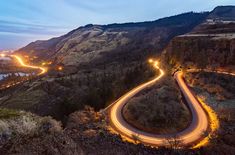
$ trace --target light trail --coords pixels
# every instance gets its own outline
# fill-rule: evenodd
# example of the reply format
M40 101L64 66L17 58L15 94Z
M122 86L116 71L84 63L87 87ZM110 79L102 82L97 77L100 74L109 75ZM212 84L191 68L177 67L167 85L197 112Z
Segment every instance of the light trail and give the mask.
M148 145L155 146L169 146L168 140L176 137L182 143L180 147L187 146L191 146L197 142L203 137L203 133L209 129L209 123L208 118L206 112L210 116L211 111L210 111L203 106L192 93L185 82L183 78L183 72L176 72L174 76L185 98L189 108L192 114L192 121L188 128L182 131L175 134L171 134L159 135L146 132L135 128L126 122L122 115L122 109L128 101L131 98L139 92L144 89L153 86L159 79L163 77L164 71L158 66L158 62L156 62L151 59L150 58L149 62L155 65L153 66L160 71L160 75L150 81L140 85L129 92L120 98L109 107L110 113L110 118L111 126L113 130L120 134L126 139L132 139L133 141L133 136L138 137L138 141ZM200 144L196 146L201 146Z
M37 70L41 70L40 71L37 75L41 75L46 73L47 72L47 68L43 67L30 65L26 64L20 56L15 55L11 55L3 54L4 53L0 54L0 57L8 57L16 59L20 65L24 67L33 69ZM0 90L5 90L3 89L9 88L13 86L17 85L26 81L30 79L26 78L28 79L24 80L18 82L5 85L2 85L0 88Z
M41 75L47 72L47 69L44 67L30 65L26 64L20 56L14 55L10 55L10 57L12 57L16 59L19 63L20 65L24 67L29 68L40 70L42 71L37 75Z
M207 136L199 142L199 143L192 147L193 149L197 148L201 148L200 147L208 144L211 137L218 129L219 127L219 120L214 110L205 103L205 99L203 98L198 98L199 101L203 107L207 112L208 116L210 120L210 131L208 135L209 136ZM217 70L203 69L190 69L186 71L189 72L198 72L202 71L210 73L214 73L227 75L234 76L235 78L235 73L231 72L221 71Z
M231 72L221 71L217 70L213 71L215 70L205 69L188 69L187 72L198 72L202 71L210 73L215 73L227 75L235 76L235 73Z
M213 109L206 104L202 98L198 98L198 99L202 106L207 112L210 122L210 130L209 134L195 145L192 148L194 149L199 148L208 144L212 135L215 134L216 130L217 131L219 127L219 120L216 114Z

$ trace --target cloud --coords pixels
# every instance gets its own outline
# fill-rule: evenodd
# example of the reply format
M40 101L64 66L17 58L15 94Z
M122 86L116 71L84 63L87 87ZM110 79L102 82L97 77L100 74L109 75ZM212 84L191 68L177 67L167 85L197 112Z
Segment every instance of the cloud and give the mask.
M47 34L55 35L63 33L70 30L68 28L61 26L62 27L56 26L40 25L36 24L32 24L16 22L0 20L0 32L4 32L19 33L36 34Z
M72 29L63 26L59 27L60 26L52 26L44 25L29 23L17 22L2 20L0 20L0 50L14 50L22 47L33 41L38 40L44 40L49 39L53 37L62 35L70 31Z

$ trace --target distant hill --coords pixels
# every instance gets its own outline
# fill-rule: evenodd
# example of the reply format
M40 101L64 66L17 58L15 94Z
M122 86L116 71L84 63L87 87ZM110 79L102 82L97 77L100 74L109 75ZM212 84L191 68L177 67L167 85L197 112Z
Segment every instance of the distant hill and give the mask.
M223 29L224 25L222 21L222 29L213 27L218 27L217 21L213 23L208 23L208 18L216 13L213 11L198 13L190 12L149 22L131 23L103 25L87 25L76 29L60 37L44 41L38 41L31 43L17 52L38 56L38 59L33 63L39 63L46 60L53 62L52 66L63 65L64 69L59 72L56 70L51 71L51 66L47 76L31 85L26 85L13 94L6 100L0 101L0 105L4 101L4 107L25 109L41 115L51 115L56 118L61 119L73 111L81 109L86 105L90 105L96 109L102 109L130 89L153 76L156 70L151 70L146 60L150 57L160 55L165 47L166 54L163 58L167 59L167 65L177 63L181 65L193 63L202 67L209 63L219 66L226 66L234 63L234 41L230 38L220 40L222 36L214 37L207 37L208 33L213 34L233 32L233 29ZM191 34L198 35L198 37L190 36ZM21 98L26 98L23 102ZM219 8L215 9L218 13Z
M191 33L195 33L199 34L203 33L204 34L213 34L230 33L234 33L235 31L235 6L218 6L211 12L209 14L207 18L203 23L198 25Z
M76 29L62 36L43 41L36 41L15 52L39 57L33 63L40 63L46 60L53 62L47 74L20 84L0 92L0 154L112 154L233 154L235 145L234 122L234 103L231 99L228 107L223 97L234 92L234 80L220 76L216 76L208 74L192 75L192 84L197 80L200 87L194 87L196 95L203 97L218 115L220 126L218 132L210 134L210 144L197 149L176 149L175 144L171 145L172 140L177 141L177 147L180 142L176 137L167 140L173 149L148 147L141 144L132 144L123 140L121 136L110 132L109 122L103 109L134 87L153 78L157 74L155 69L147 61L149 57L161 55L161 66L166 72L166 77L170 77L169 72L175 69L192 67L203 68L207 67L224 69L233 66L235 72L235 49L234 6L222 6L216 8L211 12L194 13L190 12L149 22L102 25L87 25ZM180 130L190 119L190 113L186 114L180 93L175 90L176 86L170 79L162 79L155 86L137 94L134 99L129 101L131 106L122 112L127 114L132 110L133 115L128 118L135 118L133 125L150 129L159 130L160 125L175 127ZM5 108L29 111L42 116L50 116L61 121L64 125L48 117L44 118L25 113L5 109ZM220 102L216 102L207 92L203 93L199 88L210 89L210 93L219 97ZM54 69L59 65L63 65L63 70ZM138 135L132 136L138 143ZM161 131L166 133L166 129Z
M214 19L229 20L227 21L231 20L235 21L235 6L219 6L217 7L212 11L208 17L210 19Z
M223 70L229 70L235 71L235 25L235 6L220 6L215 8L212 12L210 12L206 20L194 28L190 33L183 35L177 36L170 42L162 56L163 59L166 59L166 63L175 66L194 67L203 68L207 67L214 68L223 68Z
M116 61L121 61L127 58L129 59L144 58L150 55L161 53L161 51L173 37L189 32L196 26L202 22L207 16L209 12L199 13L188 12L190 13L186 13L161 19L155 21L147 22L118 24L100 25L87 25L74 30L63 36L44 41L36 41L20 49L18 52L22 52L31 55L35 55L42 59L47 60L49 59L57 63L61 63L67 66L80 66L86 64L95 64L106 63Z
M39 57L38 61L48 60L52 61L56 64L61 64L72 67L73 69L81 66L93 64L95 66L101 64L106 64L115 62L124 63L120 61L132 61L143 59L143 60L148 56L160 54L163 49L167 45L170 40L176 36L188 33L191 34L210 34L235 33L235 6L219 6L210 12L196 13L191 12L164 18L155 21L134 23L115 24L103 25L94 25L90 24L85 26L80 27L60 37L49 39L51 40L39 41L33 42L17 51L17 52L24 53L31 55L35 55Z
M128 90L152 77L156 71L145 61L150 57L159 55L164 48L173 37L190 32L195 26L203 22L208 15L208 12L200 13L190 12L149 22L100 25L87 25L76 29L63 36L44 41L36 41L17 51L24 54L38 56L38 59L33 63L39 63L46 60L53 62L47 75L42 79L32 84L25 84L6 100L0 101L0 104L4 102L4 107L25 109L43 116L50 115L58 119L63 119L70 113L83 108L86 104L93 107L97 110L103 108L118 98ZM56 65L63 65L64 70L60 71L56 70Z

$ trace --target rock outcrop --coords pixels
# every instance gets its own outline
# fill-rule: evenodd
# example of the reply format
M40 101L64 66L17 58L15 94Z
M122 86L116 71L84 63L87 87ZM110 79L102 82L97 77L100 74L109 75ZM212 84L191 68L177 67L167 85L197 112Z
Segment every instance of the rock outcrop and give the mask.
M187 68L187 67L206 68L221 68L226 69L235 70L235 17L234 19L235 7L233 6L222 6L214 9L203 23L196 26L194 30L187 34L178 36L173 39L169 44L163 53L162 56L166 63L172 66L177 67L181 66Z
M194 67L199 68L234 68L235 64L235 35L231 38L227 37L226 34L222 36L217 35L203 36L180 36L173 39L166 49L163 55L163 57L167 63L168 63L173 66L182 66L186 68L188 67L190 68Z

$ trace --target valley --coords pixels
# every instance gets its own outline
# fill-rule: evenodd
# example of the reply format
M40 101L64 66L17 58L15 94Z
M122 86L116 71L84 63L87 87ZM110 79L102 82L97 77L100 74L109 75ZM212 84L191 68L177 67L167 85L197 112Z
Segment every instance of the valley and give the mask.
M0 154L32 154L36 153L45 154L209 154L231 154L235 149L234 138L234 108L235 90L234 86L235 64L235 31L234 6L220 6L209 12L194 13L194 12L185 13L148 22L100 25L89 24L78 28L62 36L42 41L36 41L11 53L2 53L0 62Z

